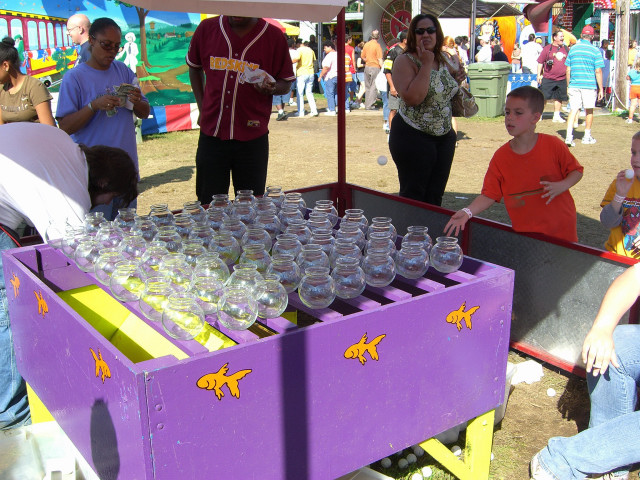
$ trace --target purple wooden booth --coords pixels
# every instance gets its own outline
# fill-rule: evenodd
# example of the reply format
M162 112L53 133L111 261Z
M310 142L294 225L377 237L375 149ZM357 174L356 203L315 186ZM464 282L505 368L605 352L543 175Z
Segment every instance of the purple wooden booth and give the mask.
M42 244L3 252L3 263L19 370L100 478L141 479L333 479L498 407L503 402L514 282L514 271L467 257L458 273L443 275L431 269L417 281L398 277L388 288L368 288L362 296L350 301L337 300L327 309L306 311L315 323L299 327L282 317L238 334L218 327L235 345L212 352L197 341L181 342L166 336L160 325L143 319L137 303L124 304L140 323L128 340L133 346L144 343L143 325L185 355L147 355L132 361L131 345L118 348L70 306L68 294L96 284L93 276L82 272L59 251ZM290 305L301 313L305 310L294 291L290 296ZM214 317L206 320L217 327Z

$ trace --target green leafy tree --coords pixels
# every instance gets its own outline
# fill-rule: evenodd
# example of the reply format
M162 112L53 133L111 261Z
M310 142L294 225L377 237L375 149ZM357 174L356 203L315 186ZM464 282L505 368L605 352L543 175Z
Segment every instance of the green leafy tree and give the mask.
M122 5L131 8L135 8L139 19L140 33L140 53L142 62L145 67L152 67L148 59L147 48L146 27L145 23L146 17L150 10L149 10L126 3L119 0L111 0L117 5Z

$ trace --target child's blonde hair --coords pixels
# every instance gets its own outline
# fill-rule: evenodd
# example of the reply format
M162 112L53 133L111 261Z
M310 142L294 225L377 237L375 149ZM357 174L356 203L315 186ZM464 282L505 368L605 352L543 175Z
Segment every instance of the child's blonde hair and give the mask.
M640 57L637 57L634 63L634 69L639 72L640 72Z

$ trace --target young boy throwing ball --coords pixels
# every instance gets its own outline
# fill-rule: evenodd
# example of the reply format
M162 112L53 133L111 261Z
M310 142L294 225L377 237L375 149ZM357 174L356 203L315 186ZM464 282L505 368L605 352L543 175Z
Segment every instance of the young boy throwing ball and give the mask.
M573 242L577 241L577 215L574 201L569 191L582 177L583 168L560 138L535 132L536 125L542 114L545 100L541 91L531 86L524 86L511 91L507 97L505 109L505 126L512 139L496 151L488 167L481 193L469 206L458 211L451 217L444 230L447 235L453 234L457 236L469 219L503 199L514 230L520 232L536 232Z
M600 218L602 225L611 230L608 240L605 244L605 248L609 251L634 258L640 258L640 141L640 131L632 137L631 150L630 169L620 171L610 185L601 203L602 208Z

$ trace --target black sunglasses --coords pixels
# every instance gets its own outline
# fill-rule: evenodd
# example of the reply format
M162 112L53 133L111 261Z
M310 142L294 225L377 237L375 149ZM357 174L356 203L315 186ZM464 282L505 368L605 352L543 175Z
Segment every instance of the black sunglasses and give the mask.
M426 33L431 34L437 33L435 32L437 31L436 27L431 26L433 27L419 28L417 28L413 31L418 35L422 35Z
M111 42L107 41L97 40L95 36L91 35L91 37L99 43L101 47L102 48L107 51L117 51L117 52L121 51L121 43L117 43L115 44Z

